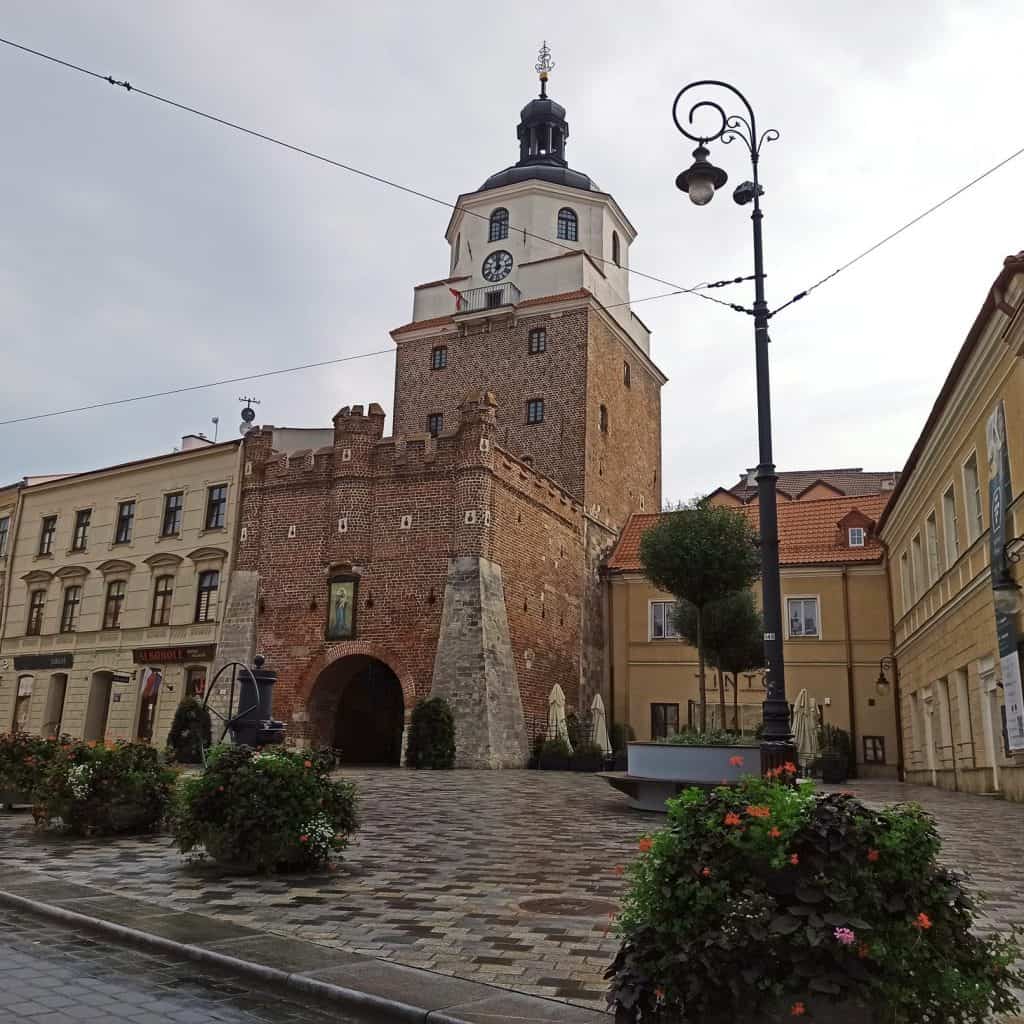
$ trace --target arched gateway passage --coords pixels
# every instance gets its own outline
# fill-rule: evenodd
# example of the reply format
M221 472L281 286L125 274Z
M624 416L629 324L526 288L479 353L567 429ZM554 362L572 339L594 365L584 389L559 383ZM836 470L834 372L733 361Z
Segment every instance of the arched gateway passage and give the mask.
M405 708L401 684L392 669L380 660L366 655L354 655L334 661L320 673L312 691L309 707L316 742L338 749L343 762L349 764L400 764Z

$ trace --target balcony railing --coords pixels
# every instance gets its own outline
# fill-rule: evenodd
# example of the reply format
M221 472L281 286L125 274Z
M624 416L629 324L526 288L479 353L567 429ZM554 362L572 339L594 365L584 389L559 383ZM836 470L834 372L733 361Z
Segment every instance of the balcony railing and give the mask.
M520 290L511 282L466 290L458 293L456 314L473 313L518 304L520 297Z

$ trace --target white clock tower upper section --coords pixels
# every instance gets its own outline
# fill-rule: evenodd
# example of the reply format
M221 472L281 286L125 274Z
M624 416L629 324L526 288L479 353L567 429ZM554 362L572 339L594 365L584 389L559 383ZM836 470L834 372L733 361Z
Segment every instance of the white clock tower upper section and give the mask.
M599 190L588 176L569 167L564 154L569 131L564 108L546 95L547 73L551 66L544 48L539 65L542 93L523 108L519 126L520 158L517 163L489 177L477 191L460 196L445 234L450 248L449 278L416 288L413 323L528 304L533 307L544 299L577 298L585 291L609 313L645 352L649 352L648 330L629 308L629 248L637 233L613 197Z

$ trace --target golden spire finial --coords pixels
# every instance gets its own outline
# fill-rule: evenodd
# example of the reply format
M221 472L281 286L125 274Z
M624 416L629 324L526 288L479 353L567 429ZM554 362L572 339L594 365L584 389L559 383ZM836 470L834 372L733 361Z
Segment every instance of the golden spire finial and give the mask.
M549 74L554 68L555 64L551 59L551 51L544 39L538 55L538 61L535 66L536 71L538 72L541 84L541 98L546 98L546 84L548 80Z

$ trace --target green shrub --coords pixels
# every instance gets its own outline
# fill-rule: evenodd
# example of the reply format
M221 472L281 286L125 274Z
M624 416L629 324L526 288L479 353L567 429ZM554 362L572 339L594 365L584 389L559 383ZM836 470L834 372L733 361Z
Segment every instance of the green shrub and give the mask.
M202 750L211 747L211 721L209 712L201 702L189 696L180 703L176 710L168 738L167 752L169 759L184 764L202 764Z
M20 732L0 734L0 793L16 794L29 797L42 779L50 765L60 752L62 745L69 745L74 741L65 736L59 739L52 737L45 738Z
M449 704L444 698L436 697L418 703L413 710L406 748L406 766L412 768L437 769L449 769L454 767L456 750L454 718Z
M583 716L574 711L570 711L566 716L566 731L570 746L574 749L581 744L588 734L587 733Z
M848 767L848 773L851 778L856 776L856 761L853 743L849 732L830 723L823 723L819 728L818 740L821 753L837 753L843 757Z
M1011 937L980 937L972 931L975 908L959 876L937 862L940 844L933 822L916 804L873 811L845 794L816 795L809 784L796 787L750 778L737 787L686 791L668 803L667 827L640 841L641 855L628 867L630 886L618 927L624 943L606 975L611 981L609 1001L647 1021L663 1019L723 1024L742 1018L776 1020L802 1015L829 1021L839 1002L885 1024L977 1024L1017 1007L1012 988L1024 984L1024 974L1012 966L1021 953Z
M39 821L52 824L58 820L68 831L78 835L103 835L147 832L158 828L168 812L176 774L163 764L157 750L147 744L121 742L101 745L91 741L60 746L33 793Z
M581 742L573 751L573 757L599 757L603 756L604 752L598 744L588 739Z
M541 749L541 757L548 758L568 758L570 755L570 749L564 738L558 737L551 739L545 739Z
M756 746L757 742L754 738L723 730L711 729L704 732L686 729L669 737L665 742L675 745L708 746Z
M175 839L182 853L200 852L219 862L243 870L264 871L319 867L327 863L333 854L342 851L359 825L356 790L352 783L328 778L330 752L297 752L274 748L259 753L247 746L221 746L211 750L205 773L182 781L172 821Z
M537 734L533 739L531 746L530 763L534 765L539 761L545 741L545 734Z
M629 723L617 722L612 724L609 735L609 739L614 752L626 752L628 742L635 740L635 732Z

